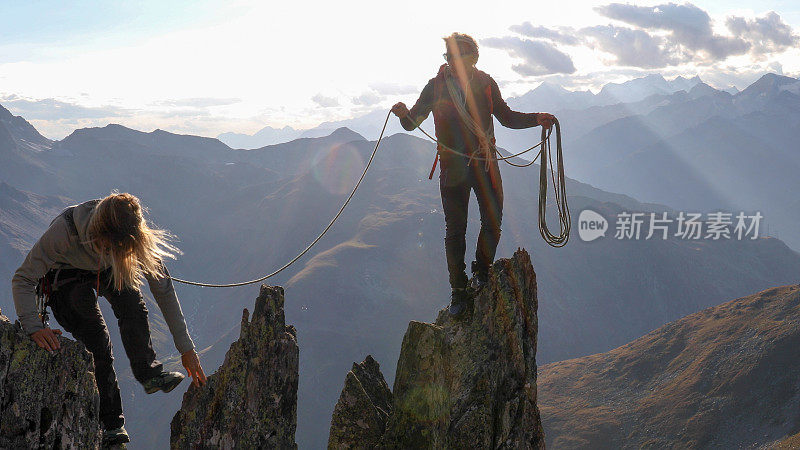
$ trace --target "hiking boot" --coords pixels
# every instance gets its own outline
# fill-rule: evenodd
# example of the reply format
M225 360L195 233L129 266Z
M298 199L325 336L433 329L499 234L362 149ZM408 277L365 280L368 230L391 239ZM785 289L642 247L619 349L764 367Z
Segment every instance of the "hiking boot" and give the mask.
M451 294L451 302L448 311L451 316L456 317L460 316L466 309L469 298L468 288L453 288Z
M102 447L108 447L118 445L130 442L130 438L123 425L123 427L118 428L103 430L102 437Z
M471 267L472 272L474 276L471 282L471 286L477 294L480 290L488 284L488 270L483 268L478 265L477 261L473 261Z
M176 372L162 372L162 373L144 382L143 386L147 394L151 394L160 390L167 393L173 390L185 377L182 373Z

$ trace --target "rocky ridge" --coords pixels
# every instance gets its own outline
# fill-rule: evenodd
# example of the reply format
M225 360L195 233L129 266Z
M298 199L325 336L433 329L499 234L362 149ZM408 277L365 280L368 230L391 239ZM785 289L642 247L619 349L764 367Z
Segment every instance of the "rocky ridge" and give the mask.
M62 337L58 337L62 348L52 354L38 347L23 331L18 323L12 324L7 317L0 314L0 448L41 448L56 449L79 448L98 448L101 440L99 417L99 398L94 376L93 358L81 343Z

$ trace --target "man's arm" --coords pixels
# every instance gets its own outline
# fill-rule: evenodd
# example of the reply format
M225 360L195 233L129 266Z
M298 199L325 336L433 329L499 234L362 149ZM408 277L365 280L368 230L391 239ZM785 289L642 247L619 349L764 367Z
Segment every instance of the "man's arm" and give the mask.
M520 129L534 127L539 125L539 113L525 113L514 111L510 108L502 97L497 83L489 76L491 87L491 97L493 105L493 113L498 120L503 126L514 129Z
M420 94L420 96L412 108L403 116L399 115L401 124L405 130L412 131L428 117L432 109L434 98L434 79L431 79Z
M194 349L194 344L188 332L185 320L171 279L165 265L163 268L164 277L157 277L147 276L146 280L172 335L175 346L178 351L183 354Z

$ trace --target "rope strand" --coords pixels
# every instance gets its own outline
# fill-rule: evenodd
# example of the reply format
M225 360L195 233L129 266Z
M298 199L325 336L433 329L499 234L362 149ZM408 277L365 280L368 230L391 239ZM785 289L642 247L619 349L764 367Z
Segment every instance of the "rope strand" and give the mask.
M278 269L273 272L256 279L236 283L218 284L205 283L186 280L174 277L169 277L174 281L185 284L204 287L221 288L244 286L260 282L272 277L280 273L293 264L309 251L330 229L342 213L353 197L360 185L373 161L381 142L386 129L391 112L390 111L387 115L378 139L370 157L360 177L347 198L331 221L315 239L303 250L288 262Z
M518 153L506 156L494 157L484 157L464 154L441 143L415 123L415 128L419 130L440 148L465 157L469 157L478 161L504 161L508 164L515 167L527 167L531 165L541 156L540 173L539 206L539 231L546 243L554 247L564 246L568 241L571 225L571 219L566 199L566 193L561 138L560 124L556 118L554 125L556 130L557 152L556 156L558 176L554 176L550 140L552 127L548 130L542 129L541 141L533 146ZM258 278L246 281L234 283L216 284L192 281L170 276L173 281L184 284L203 287L218 288L238 287L258 283L277 275L295 263L311 249L332 227L356 193L372 163L382 141L391 114L391 110L387 115L377 141L361 175L350 193L336 214L318 236L304 249L280 268L268 274ZM550 172L553 182L556 205L558 211L560 232L557 236L550 232L546 222L547 178L547 163L549 158L550 164ZM513 163L508 160L522 155L536 148L540 147L539 153L529 162L522 164Z

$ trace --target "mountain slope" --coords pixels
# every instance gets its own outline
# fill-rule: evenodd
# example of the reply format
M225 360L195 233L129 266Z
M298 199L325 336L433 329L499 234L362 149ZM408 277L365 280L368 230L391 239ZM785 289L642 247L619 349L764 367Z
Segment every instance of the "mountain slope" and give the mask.
M113 128L78 131L68 142L57 143L57 152L38 152L31 159L52 172L60 190L76 201L105 195L112 189L135 192L150 209L150 218L179 236L183 256L168 264L173 275L195 280L226 282L251 279L276 269L303 249L326 225L354 184L375 144L346 129L322 138L306 139L250 151L230 150L215 141L177 135L165 136ZM298 430L299 446L315 448L325 444L328 420L348 361L361 360L367 352L384 362L387 373L394 373L399 342L410 319L433 316L449 293L442 240L444 227L437 180L427 180L434 152L432 143L404 134L387 137L362 186L338 222L307 256L272 280L289 288L293 300L286 307L287 320L297 325L301 346ZM538 166L523 170L502 166L506 204L499 257L510 255L517 247L528 247L538 268L540 294L540 361L547 362L609 350L669 321L748 292L797 281L800 257L776 239L737 242L645 241L601 240L585 244L574 235L566 248L554 249L541 242L536 225L537 212ZM178 285L183 311L208 373L221 363L228 346L237 336L241 308L246 307L240 290L214 290ZM122 356L117 361L133 440L151 448L167 441L169 416L178 408L179 396L164 396L162 402L141 394ZM566 183L574 221L585 206L610 217L621 211L665 211L665 206L641 203L629 196L607 192L570 178ZM156 306L150 305L157 354L175 369L179 364ZM469 261L479 226L474 200L468 229ZM22 260L9 258L9 272ZM5 310L11 297L0 297ZM116 326L109 326L116 343ZM42 230L50 220L42 218Z
M541 366L539 382L540 404L548 444L558 448L639 448L643 447L714 448L748 448L768 444L800 432L800 384L796 376L800 359L800 285L789 285L770 289L692 314L609 352Z

